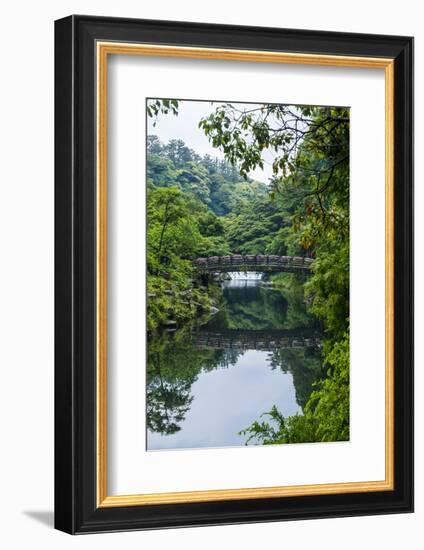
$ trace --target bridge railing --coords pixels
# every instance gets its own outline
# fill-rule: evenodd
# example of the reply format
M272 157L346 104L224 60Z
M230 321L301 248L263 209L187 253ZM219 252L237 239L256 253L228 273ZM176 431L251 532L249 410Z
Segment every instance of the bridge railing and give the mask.
M286 333L289 331L269 331L269 334L265 331L227 331L221 333L201 330L193 332L192 337L193 344L198 347L213 348L263 349L285 349L308 348L319 349L321 346L321 339L311 334L306 334L292 335Z
M192 262L198 269L210 271L216 269L233 267L242 269L246 267L252 268L256 267L277 267L309 270L313 261L312 258L270 255L229 255L225 256L214 256L206 258L197 258Z

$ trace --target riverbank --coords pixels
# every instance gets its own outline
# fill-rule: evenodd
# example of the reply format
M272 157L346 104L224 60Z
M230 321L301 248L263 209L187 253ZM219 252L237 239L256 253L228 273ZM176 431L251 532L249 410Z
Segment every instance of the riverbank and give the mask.
M186 324L210 313L216 312L220 294L220 286L213 284L203 286L200 281L192 278L180 281L149 275L147 285L147 306L148 334L152 335L170 328L181 328Z

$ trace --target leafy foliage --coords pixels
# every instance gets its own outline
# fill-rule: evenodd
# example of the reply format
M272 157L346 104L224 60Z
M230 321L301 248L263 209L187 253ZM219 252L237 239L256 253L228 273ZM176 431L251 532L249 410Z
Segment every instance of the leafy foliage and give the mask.
M159 114L166 114L171 113L177 116L178 112L178 101L174 99L165 99L161 100L157 99L155 100L148 100L146 106L146 112L149 117L154 117L153 125L156 125L156 120Z
M219 216L224 216L233 211L239 201L253 199L259 194L263 196L267 194L267 188L265 184L241 177L235 166L231 166L227 161L206 155L202 158L194 151L186 146L185 141L174 139L163 145L156 135L148 135L147 150L148 155L147 170L148 186L153 187L175 187L196 198Z
M147 287L149 308L148 313L148 330L152 331L172 320L178 324L197 316L199 312L208 310L212 303L210 292L200 285L193 285L193 275L192 258L203 253L226 253L227 249L221 237L222 228L211 212L204 212L204 207L193 198L185 195L177 188L151 188L148 193L147 219L148 223L147 240L147 268L148 274Z

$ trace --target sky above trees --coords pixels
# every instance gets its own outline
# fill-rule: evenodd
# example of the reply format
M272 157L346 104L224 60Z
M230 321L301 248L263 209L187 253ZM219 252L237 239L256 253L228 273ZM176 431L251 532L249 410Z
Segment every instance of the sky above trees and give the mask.
M186 145L197 153L202 156L208 154L213 157L224 158L224 155L219 148L214 148L206 136L204 132L198 125L200 120L215 111L218 106L223 104L219 102L203 101L193 101L179 101L178 115L160 116L156 118L147 117L147 135L157 135L161 141L165 143L177 136L184 141ZM272 174L272 165L275 155L270 151L264 151L264 158L265 160L264 169L257 168L249 172L249 176L255 180L267 183ZM241 109L245 108L248 109L259 106L258 104L232 103Z

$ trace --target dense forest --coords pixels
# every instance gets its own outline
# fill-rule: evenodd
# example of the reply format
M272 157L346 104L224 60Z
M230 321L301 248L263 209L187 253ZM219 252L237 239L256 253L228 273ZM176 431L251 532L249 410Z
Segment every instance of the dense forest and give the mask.
M301 399L303 413L285 418L275 406L243 431L247 442L251 439L264 444L345 440L349 439L349 109L343 108L275 105L271 104L243 106L236 104L219 104L198 124L213 147L224 155L224 160L208 155L200 156L177 138L163 144L156 135L149 135L147 145L148 289L148 335L159 335L170 326L187 327L220 308L221 292L219 282L198 276L192 265L192 258L238 254L267 254L308 256L314 259L311 276L284 273L270 275L272 288L281 293L286 303L302 302L324 330L321 368L311 358L309 371L304 357L295 370L305 378ZM190 371L183 399L176 408L180 417L190 404L189 389L203 360L213 368L220 351L202 351L186 360ZM178 101L154 100L148 106L149 117L178 116ZM272 177L268 183L256 181L248 175L258 168L263 168L265 150L273 154ZM149 370L158 373L156 346L164 345L158 338L149 345ZM277 365L284 366L288 351L273 351ZM166 379L156 377L149 391L160 391ZM300 322L296 308L292 308L291 322L294 328ZM164 422L164 416L151 411L150 422ZM187 335L184 331L184 337L175 349L183 354ZM169 384L176 372L172 365L167 365ZM166 429L173 431L176 425L175 417ZM296 365L295 352L292 359Z

